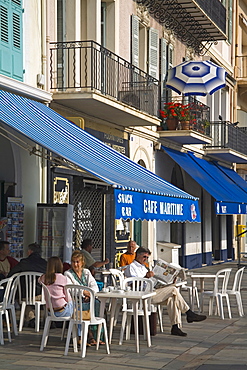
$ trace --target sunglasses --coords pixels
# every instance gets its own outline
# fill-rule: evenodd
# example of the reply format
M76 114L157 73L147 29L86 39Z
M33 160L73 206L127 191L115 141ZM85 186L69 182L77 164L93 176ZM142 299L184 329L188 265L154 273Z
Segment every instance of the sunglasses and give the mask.
M148 256L142 256L143 259L148 259L150 257Z

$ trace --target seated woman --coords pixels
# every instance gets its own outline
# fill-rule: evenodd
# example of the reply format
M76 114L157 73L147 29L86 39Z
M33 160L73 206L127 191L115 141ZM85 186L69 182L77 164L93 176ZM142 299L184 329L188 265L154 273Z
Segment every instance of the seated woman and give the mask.
M71 259L71 268L63 274L70 279L70 284L86 286L91 288L94 292L98 292L98 286L94 278L89 270L84 268L85 263L84 262L84 256L79 250L75 250L72 254ZM89 333L88 342L91 345L96 345L97 329L97 325L91 325ZM89 304L90 298L90 294L88 291L84 291L84 295L83 310L89 310L90 306ZM99 316L100 306L100 302L95 298L95 316ZM104 342L100 340L100 344L105 344Z
M52 306L53 306L55 317L64 317L71 316L73 312L73 304L71 298L67 293L65 287L68 284L70 284L70 280L65 276L63 274L63 266L62 262L59 257L49 257L47 264L46 273L39 278L39 282L44 283L47 287L50 293Z

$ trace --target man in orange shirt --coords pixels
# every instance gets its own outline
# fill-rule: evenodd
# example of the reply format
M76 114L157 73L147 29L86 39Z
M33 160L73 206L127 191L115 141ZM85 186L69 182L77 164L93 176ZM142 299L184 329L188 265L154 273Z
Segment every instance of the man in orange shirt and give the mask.
M136 243L135 241L130 240L127 245L127 252L123 253L120 258L120 267L122 267L130 264L134 261L135 257Z

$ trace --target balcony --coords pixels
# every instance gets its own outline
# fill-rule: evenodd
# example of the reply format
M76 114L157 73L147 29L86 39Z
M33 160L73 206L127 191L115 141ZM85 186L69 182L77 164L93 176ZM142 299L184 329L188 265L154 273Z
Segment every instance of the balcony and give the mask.
M172 103L177 104L181 104L187 106L189 111L190 119L189 124L185 130L179 121L175 130L169 130L166 121L168 119L163 118L162 126L163 130L159 131L160 141L163 142L168 140L182 145L207 144L211 144L211 140L212 141L208 127L210 124L210 108L206 105L198 101L194 97L190 96L191 97L177 97L172 99ZM163 100L161 103L161 108L167 103Z
M59 42L50 44L50 88L53 93L53 100L56 104L60 104L89 116L102 120L113 122L123 126L143 126L160 125L160 120L158 117L158 101L159 81L100 45L93 41L75 41L73 42Z
M193 48L197 54L204 55L210 46L218 40L226 40L226 9L220 0L174 0L170 1L164 0L136 0L137 3L144 5L148 8L149 11L160 24L173 31L178 38L189 47Z
M236 58L237 62L236 65L236 78L240 87L247 87L247 55L245 56L237 56Z
M207 129L208 133L212 138L212 144L205 144L205 153L209 156L216 160L218 160L232 163L247 164L247 133L246 128L241 128L230 122L220 121L218 122L211 122Z

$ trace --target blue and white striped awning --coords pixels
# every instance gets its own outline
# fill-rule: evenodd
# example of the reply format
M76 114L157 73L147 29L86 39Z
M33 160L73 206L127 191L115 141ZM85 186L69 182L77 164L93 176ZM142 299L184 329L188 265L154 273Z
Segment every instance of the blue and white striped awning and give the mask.
M200 221L197 198L179 189L110 147L77 126L43 104L5 91L0 91L0 121L21 133L43 147L62 157L115 188L116 206L116 218L120 218L122 208L126 207L127 211L122 214L122 218L149 219L157 219L169 221L187 221L196 222ZM133 193L140 202L135 214L131 212L131 200L134 202ZM160 207L160 202L171 203L164 209L164 203ZM157 207L162 209L163 214L157 211ZM118 204L120 208L120 213L117 213ZM182 204L182 206L174 206L174 204ZM195 208L197 216L195 218L194 210Z

